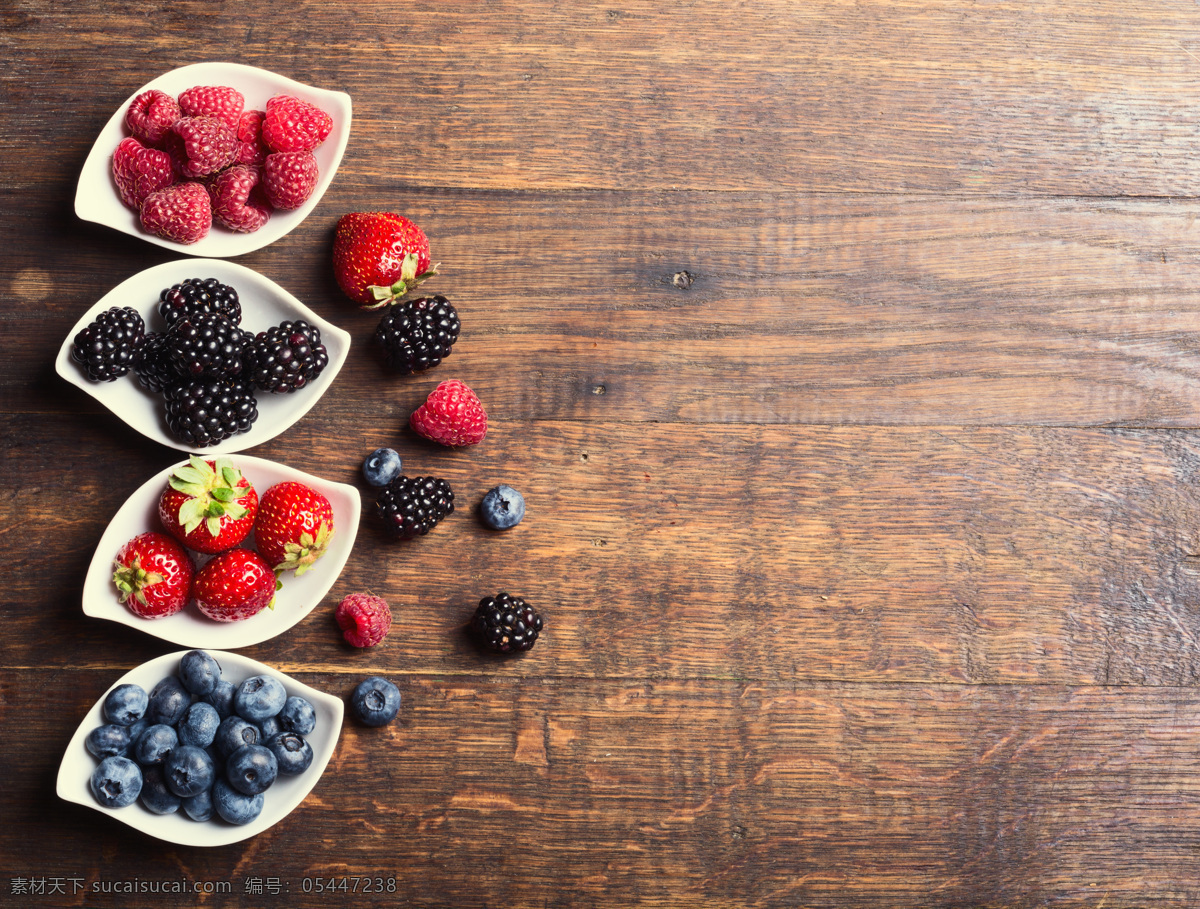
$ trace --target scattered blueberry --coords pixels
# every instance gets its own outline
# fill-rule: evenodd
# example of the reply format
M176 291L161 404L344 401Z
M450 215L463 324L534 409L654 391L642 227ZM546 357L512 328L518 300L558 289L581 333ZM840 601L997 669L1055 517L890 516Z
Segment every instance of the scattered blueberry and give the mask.
M233 702L236 690L235 686L229 681L223 679L218 681L211 693L205 696L204 700L216 708L220 717L224 719L234 714Z
M276 780L278 773L277 759L271 750L262 745L244 745L231 755L226 762L226 779L233 788L245 795L253 796L266 791Z
M368 484L375 487L385 487L402 472L402 464L401 459L397 452L390 448L383 447L377 449L366 458L363 464L362 471L365 479Z
M267 742L267 746L273 753L277 761L279 773L285 775L297 775L305 771L311 764L314 756L311 746L303 736L294 732L285 731L274 736Z
M356 688L351 699L351 707L354 715L367 726L382 726L388 724L397 716L401 703L401 695L396 686L388 680L374 675L362 681Z
M252 722L258 722L278 714L286 702L287 694L282 683L272 676L266 675L258 675L246 679L237 688L234 699L234 707L237 715Z
M167 785L165 774L161 764L143 768L143 783L140 795L141 804L148 810L155 814L164 815L176 812L181 806L181 798L173 793Z
M250 744L258 744L260 740L260 732L257 726L238 716L231 716L222 721L219 727L213 743L214 749L223 762L242 746Z
M307 735L313 731L316 725L316 716L314 707L307 699L297 696L288 697L278 717L282 725L283 729L303 735Z
M177 677L169 676L154 686L149 693L146 717L152 724L163 724L171 726L178 722L191 702L191 695Z
M129 727L111 723L97 727L90 732L85 740L85 746L92 755L101 759L113 756L126 756L131 745Z
M216 659L205 651L194 650L187 653L181 658L179 678L185 688L193 694L202 697L210 695L221 678L221 668Z
M105 807L118 808L128 806L137 800L143 786L143 775L139 766L133 761L124 757L112 756L103 759L94 770L90 779L90 786L97 800Z
M211 820L214 814L214 810L211 787L195 795L182 799L182 809L193 821L202 822Z
M167 786L177 796L181 798L191 797L211 789L215 778L215 766L213 760L203 748L192 745L179 745L168 754L162 766Z
M108 722L124 726L130 726L144 717L148 704L148 695L140 685L125 683L117 686L106 696L103 707L103 713Z
M220 817L228 823L239 825L248 824L257 818L261 812L265 803L265 799L262 793L252 796L245 795L235 790L221 777L215 781L212 791L213 806Z
M163 724L155 724L148 727L133 745L132 755L141 766L146 767L161 764L169 752L178 745L178 738L176 730L171 726Z
M203 701L196 701L186 710L177 727L178 738L181 744L205 748L212 744L221 722L217 709L212 705Z
M522 494L510 486L502 484L494 487L485 494L480 506L480 515L485 525L494 530L504 530L512 528L522 520L525 514L525 502Z

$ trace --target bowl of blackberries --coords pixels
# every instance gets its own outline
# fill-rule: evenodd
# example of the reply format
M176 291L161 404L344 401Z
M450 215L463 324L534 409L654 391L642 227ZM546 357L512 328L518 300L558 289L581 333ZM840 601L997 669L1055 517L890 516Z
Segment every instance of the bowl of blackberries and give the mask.
M277 284L245 266L217 259L185 259L152 267L124 281L100 299L77 321L62 345L55 365L60 376L98 400L134 430L173 449L215 454L235 453L269 441L301 419L328 389L344 363L350 346L350 334L322 318Z

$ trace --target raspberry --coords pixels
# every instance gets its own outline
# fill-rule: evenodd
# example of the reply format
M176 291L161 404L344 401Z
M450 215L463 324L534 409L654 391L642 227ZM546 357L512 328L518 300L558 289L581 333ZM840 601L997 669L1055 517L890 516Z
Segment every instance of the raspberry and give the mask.
M219 118L236 131L245 105L245 98L238 90L225 86L198 86L187 89L178 96L179 104L184 116L193 117L210 116Z
M197 242L208 234L212 223L212 209L208 191L201 185L193 181L169 186L147 196L141 207L140 216L143 228L155 235L180 244L189 244Z
M138 210L147 196L174 183L175 177L170 156L166 152L144 146L137 138L130 136L120 142L112 157L112 174L122 200L131 209Z
M181 107L175 98L160 90L151 89L136 96L125 113L125 124L135 138L148 145L156 145L161 142L171 127L182 115Z
M392 618L391 610L385 600L377 596L359 593L346 596L336 607L335 618L347 642L356 647L363 648L376 645L382 641L390 629Z
M179 173L186 178L196 178L214 174L233 163L237 153L238 143L235 129L223 120L214 116L185 117L175 121L166 137L167 148Z
M320 108L293 96L279 95L270 99L266 105L265 119L262 128L262 137L267 147L276 152L311 151L323 142L332 130L332 118Z
M276 152L267 156L263 166L262 184L268 201L274 208L281 210L292 210L300 207L310 197L316 186L318 175L317 163L311 152L305 151Z
M487 430L487 416L478 398L470 388L458 380L448 380L439 384L426 400L410 417L410 426L419 434L428 439L450 447L460 447L476 444L485 437Z
M243 111L237 127L238 150L236 159L237 163L260 166L264 163L266 157L270 152L262 138L262 127L265 116L264 112L256 110Z
M249 233L259 230L270 218L270 210L260 192L254 192L260 181L258 169L247 165L237 164L221 172L208 187L212 202L214 220L232 231Z

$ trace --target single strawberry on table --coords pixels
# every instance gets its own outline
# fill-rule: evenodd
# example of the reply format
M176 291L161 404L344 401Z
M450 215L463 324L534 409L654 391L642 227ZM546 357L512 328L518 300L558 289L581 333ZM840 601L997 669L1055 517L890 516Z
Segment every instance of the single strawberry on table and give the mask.
M184 609L189 599L194 573L192 560L183 546L168 534L151 531L140 534L122 546L114 560L113 582L119 592L119 600L140 617L154 619L172 615Z
M324 555L334 534L334 518L331 504L323 494L302 483L287 480L269 488L261 497L254 529L257 550L277 573L293 569L298 577L308 571L318 559Z
M410 427L423 437L450 447L460 447L478 444L487 434L487 416L477 395L467 386L459 380L447 380L440 383L428 396L426 402L413 412L410 418Z
M252 617L268 606L272 607L277 586L276 577L270 566L253 550L240 547L218 554L196 573L192 587L192 595L200 611L209 618L221 622L241 621Z
M167 532L193 550L208 554L219 553L230 549L242 542L253 528L259 507L259 498L251 483L227 458L207 460L192 455L187 464L179 466L172 474L160 498L158 508L160 520Z
M395 302L437 272L437 265L431 265L428 239L419 226L404 216L387 212L352 212L340 217L336 230L333 252L333 263L336 280L345 294L365 309L375 309Z

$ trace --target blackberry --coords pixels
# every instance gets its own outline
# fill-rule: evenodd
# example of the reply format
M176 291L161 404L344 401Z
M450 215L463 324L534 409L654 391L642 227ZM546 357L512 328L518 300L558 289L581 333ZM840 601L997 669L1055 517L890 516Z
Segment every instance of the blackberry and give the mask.
M450 485L444 480L431 477L408 477L402 475L391 481L381 492L377 501L377 512L393 535L401 539L410 539L427 533L454 510L454 496Z
M93 381L112 381L127 374L136 364L139 359L145 336L145 324L140 314L133 307L113 307L101 313L75 336L72 351L72 358L83 367L88 378Z
M534 646L543 628L543 619L524 599L503 592L481 599L472 619L471 631L480 644L490 650L503 653L527 651Z
M374 334L374 340L382 348L385 363L390 369L401 374L420 372L438 365L449 354L459 335L460 321L456 310L445 296L437 295L400 302L390 307L381 320Z
M159 393L163 392L172 385L178 384L179 380L171 366L167 356L166 333L151 332L146 334L140 358L134 369L139 384L148 391Z
M211 277L206 279L191 278L161 291L157 310L168 328L183 317L200 312L216 313L222 315L235 325L240 325L242 314L238 293L234 288Z
M235 434L248 431L258 418L257 404L252 387L241 382L226 380L199 380L182 383L167 390L164 394L167 424L173 435L179 440L198 447L219 443Z
M302 320L283 322L256 335L246 351L245 364L249 372L247 377L260 390L280 394L291 393L305 386L323 371L329 360L326 348L322 343L319 329Z
M237 377L243 370L243 357L250 334L219 314L200 312L180 318L166 333L166 356L171 367L180 378L192 380Z

